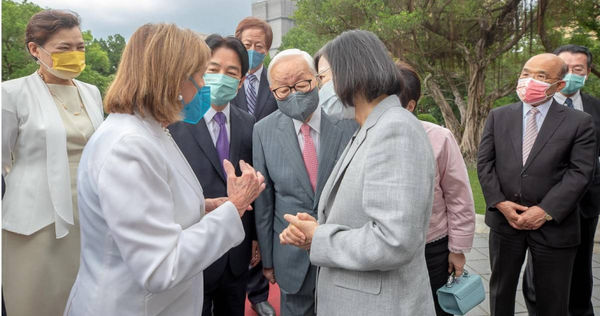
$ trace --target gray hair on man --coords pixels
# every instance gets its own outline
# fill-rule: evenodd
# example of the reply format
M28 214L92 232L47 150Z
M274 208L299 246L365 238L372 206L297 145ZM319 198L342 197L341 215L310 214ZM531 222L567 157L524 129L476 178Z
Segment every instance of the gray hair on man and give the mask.
M308 67L313 75L316 75L316 70L314 66L312 56L308 53L299 49L294 48L290 49L287 49L280 52L275 55L275 56L270 62L268 69L267 76L270 83L271 81L271 72L275 65L279 62L286 57L293 56L299 56L303 57L306 62Z

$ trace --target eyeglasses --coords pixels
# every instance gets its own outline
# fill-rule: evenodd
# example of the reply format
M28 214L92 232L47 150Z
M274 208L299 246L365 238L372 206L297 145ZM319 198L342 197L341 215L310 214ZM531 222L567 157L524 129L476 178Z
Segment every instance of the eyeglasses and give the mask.
M318 73L317 72L316 77L319 81L320 82L322 82L325 76L324 74L331 69L329 68L331 67L326 67L328 68L324 69Z
M522 72L519 78L522 79L526 78L530 78L530 77L536 80L543 81L545 81L555 79L559 79L561 78L550 77L548 74L541 72L531 74L527 72Z
M294 85L290 86L283 86L273 89L272 91L277 99L281 100L287 98L285 97L289 96L292 91L293 90L298 92L302 92L304 93L310 91L312 79L305 79L307 80L302 80L295 83Z

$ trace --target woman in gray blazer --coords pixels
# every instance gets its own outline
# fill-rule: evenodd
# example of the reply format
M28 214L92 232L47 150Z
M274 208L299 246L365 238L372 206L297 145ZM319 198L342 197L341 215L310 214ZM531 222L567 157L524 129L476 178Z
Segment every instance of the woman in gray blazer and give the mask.
M311 262L320 267L317 282L317 314L325 315L435 315L424 254L425 241L432 204L435 169L433 153L424 129L418 120L402 106L396 94L400 93L403 86L401 77L383 44L374 34L366 31L347 31L327 44L323 51L331 66L335 91L344 105L355 107L355 118L360 127L337 162L323 190L318 206L318 221L306 214L285 215L290 225L280 236L282 243L295 245L309 250Z

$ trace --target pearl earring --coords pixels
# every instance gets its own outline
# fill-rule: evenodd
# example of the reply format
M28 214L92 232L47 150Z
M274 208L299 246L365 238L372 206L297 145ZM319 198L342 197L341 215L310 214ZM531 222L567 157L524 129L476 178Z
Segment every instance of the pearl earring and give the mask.
M177 96L177 100L179 101L183 101L183 97L182 94L180 94Z

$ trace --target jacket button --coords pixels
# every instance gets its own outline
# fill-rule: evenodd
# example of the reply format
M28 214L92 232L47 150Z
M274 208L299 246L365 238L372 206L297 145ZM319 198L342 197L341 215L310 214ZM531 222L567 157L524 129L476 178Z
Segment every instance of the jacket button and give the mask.
M526 178L527 176L527 174L523 174L522 177L522 178Z

